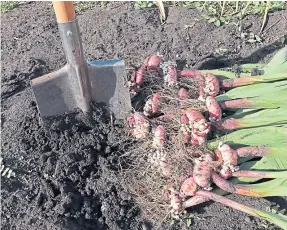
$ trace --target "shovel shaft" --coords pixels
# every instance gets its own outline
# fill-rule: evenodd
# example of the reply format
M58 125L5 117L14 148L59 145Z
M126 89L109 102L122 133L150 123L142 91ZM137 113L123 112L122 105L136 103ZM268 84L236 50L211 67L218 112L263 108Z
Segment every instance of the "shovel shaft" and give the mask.
M73 4L71 1L53 1L53 5L57 20L58 23L64 23L69 22L75 19L76 18L75 11Z
M89 104L91 100L91 92L89 79L88 74L88 67L84 55L77 19L72 20L74 21L63 23L58 23L59 31L67 62L67 69L69 73L69 81L67 87L69 87L74 91L73 95L76 101L77 101L78 107L85 111L89 111Z
M70 87L71 91L73 91L73 95L74 99L77 103L77 106L84 111L89 111L89 104L91 100L91 94L90 83L88 77L88 70L87 63L85 59L80 34L79 26L77 21L73 4L71 1L53 1L53 5L55 12L57 20L60 35L67 62L67 69L69 77L69 81L66 87Z

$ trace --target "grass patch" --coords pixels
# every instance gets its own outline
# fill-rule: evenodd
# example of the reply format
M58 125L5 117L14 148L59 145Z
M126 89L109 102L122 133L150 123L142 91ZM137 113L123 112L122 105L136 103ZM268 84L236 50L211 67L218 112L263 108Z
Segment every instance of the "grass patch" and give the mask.
M219 26L239 21L247 15L263 15L262 21L262 25L261 30L262 31L266 23L268 13L286 9L286 5L285 1L205 1L207 2L199 1L194 2L192 1L184 1L182 2L173 2L173 6L174 5L191 8L195 8L199 10L202 14L203 18L205 18L208 22L213 23L217 26Z
M96 6L96 2L92 1L80 1L78 2L74 2L75 11L77 12L81 12L94 8Z
M78 2L74 2L75 11L78 12L83 12L87 10L92 9L95 7L104 7L108 4L107 3L106 1L76 1Z
M226 25L232 22L236 24L241 20L247 15L263 15L262 24L260 32L261 33L266 25L267 17L269 13L286 9L286 5L285 1L172 1L168 2L164 2L164 6L177 6L186 7L190 8L197 9L202 13L202 17L210 23L212 23L218 27L222 25ZM150 8L156 6L159 1L136 1L135 4L135 8L138 9Z
M240 1L215 1L213 2L186 2L178 3L183 6L193 8L197 8L201 12L203 16L208 22L213 23L217 26L228 24L233 21L237 21L244 18L247 15L264 15L263 22L262 24L265 24L267 14L276 11L283 10L285 7L285 1L264 2L266 1L248 1L244 2Z
M83 12L87 10L92 9L96 7L100 7L102 8L107 7L105 6L109 3L106 1L76 1L78 2L74 2L75 11L78 12Z
M137 9L141 9L154 7L156 6L154 1L136 1L135 4L135 8Z
M19 7L19 2L15 1L4 1L0 3L1 11L1 13L5 13L9 11Z

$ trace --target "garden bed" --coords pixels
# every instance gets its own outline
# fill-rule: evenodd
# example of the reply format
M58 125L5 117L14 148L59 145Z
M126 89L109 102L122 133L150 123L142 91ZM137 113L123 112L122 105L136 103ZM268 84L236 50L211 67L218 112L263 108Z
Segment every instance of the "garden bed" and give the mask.
M103 110L95 105L90 118L77 111L67 114L54 121L49 132L45 130L42 124L28 80L62 67L65 63L57 26L51 4L47 2L33 2L24 4L19 8L1 15L1 82L2 89L1 94L1 150L4 164L15 172L15 178L1 177L1 217L3 229L149 229L148 221L142 218L141 212L133 202L132 198L125 190L117 176L117 165L119 154L118 137L122 134L121 125L116 122L112 125L103 114ZM272 14L269 18L263 44L248 44L241 38L236 26L232 25L218 27L205 21L197 10L180 7L169 7L167 21L161 25L157 8L136 10L133 3L115 2L80 13L78 17L86 58L89 60L125 58L127 67L139 66L146 56L159 53L166 59L178 62L179 66L185 66L189 68L217 68L242 63L255 63L261 61L279 49L287 30L286 24L287 12L282 11ZM195 229L277 229L263 221L212 202L190 209L193 215L190 228ZM267 198L237 197L229 195L232 199L262 210L275 203L283 207L287 206L286 198ZM249 16L243 22L244 30L257 33L261 30L261 19L254 16ZM187 224L178 222L182 229ZM167 219L166 226L171 222Z

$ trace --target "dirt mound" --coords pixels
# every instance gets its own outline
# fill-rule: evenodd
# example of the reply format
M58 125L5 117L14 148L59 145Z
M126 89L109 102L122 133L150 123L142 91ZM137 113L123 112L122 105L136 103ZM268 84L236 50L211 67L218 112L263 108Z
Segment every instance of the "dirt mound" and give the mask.
M131 197L124 193L119 185L114 171L109 169L113 156L112 152L118 147L107 139L112 130L110 123L106 118L103 110L98 106L94 106L95 110L88 117L78 111L59 117L53 121L48 132L43 128L35 103L32 99L31 91L29 87L17 95L18 90L25 84L25 79L21 79L22 76L36 76L38 68L30 68L31 72L19 74L11 79L3 82L3 86L13 90L2 90L4 100L18 102L9 105L9 109L4 108L2 126L3 131L2 142L2 149L7 164L16 171L16 180L2 179L2 185L3 213L10 213L9 216L2 216L3 227L8 229L15 217L26 216L18 220L17 226L23 229L25 225L29 224L40 227L42 223L46 228L70 229L108 229L139 228L134 221L138 211L129 212ZM115 124L113 130L118 129ZM17 114L17 120L13 114ZM10 96L8 92L15 95ZM22 110L18 111L20 105ZM13 120L8 119L14 116ZM34 62L34 67L38 64Z

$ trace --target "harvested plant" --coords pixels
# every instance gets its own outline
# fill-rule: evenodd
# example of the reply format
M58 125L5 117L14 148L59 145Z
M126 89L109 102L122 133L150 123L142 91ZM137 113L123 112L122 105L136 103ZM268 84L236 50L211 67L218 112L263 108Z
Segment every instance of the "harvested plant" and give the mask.
M160 224L165 217L180 218L187 208L204 202L208 200L213 200L256 217L264 219L287 230L287 217L277 213L271 213L249 207L227 199L223 195L230 193L246 196L262 197L273 196L287 196L287 159L286 155L287 139L287 46L274 55L268 64L244 64L234 73L228 70L178 70L175 62L164 62L160 56L151 56L147 58L142 66L131 73L129 82L132 101L136 111L126 120L130 135L137 140L136 147L122 157L128 167L121 172L126 185L148 217Z

